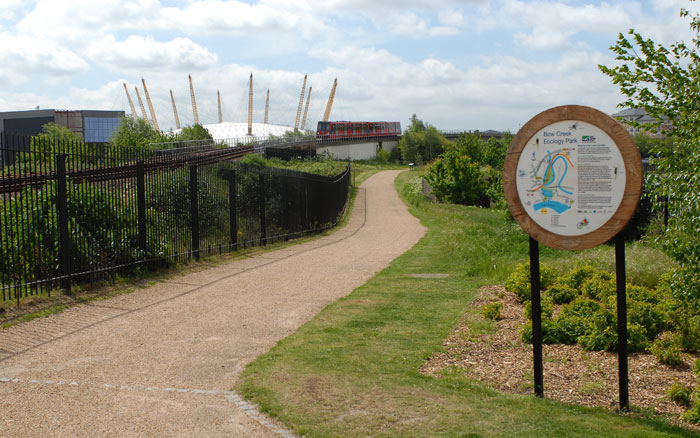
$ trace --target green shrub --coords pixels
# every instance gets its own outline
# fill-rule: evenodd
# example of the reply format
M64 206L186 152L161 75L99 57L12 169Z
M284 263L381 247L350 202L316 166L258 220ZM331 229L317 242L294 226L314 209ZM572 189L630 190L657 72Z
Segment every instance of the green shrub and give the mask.
M628 323L628 352L639 352L646 351L651 342L647 332L646 328L638 324Z
M381 149L377 151L377 153L376 158L378 162L383 163L388 163L390 160L391 156L391 152L387 150Z
M506 279L505 284L506 290L515 293L520 302L528 302L531 298L530 269L528 262L524 264L518 264L514 272ZM547 287L553 283L554 277L554 271L550 268L544 265L540 265L540 283L541 289L547 289Z
M692 352L696 352L700 350L700 315L696 315L683 319L680 325L681 341L683 349Z
M554 311L554 303L552 298L546 295L541 295L541 299L540 302L542 319L551 319L553 315ZM532 320L532 305L530 300L525 305L525 314L528 320Z
M587 280L595 276L598 271L593 267L589 265L586 265L581 267L576 268L567 274L560 277L557 281L559 283L564 284L576 290L580 290L583 283Z
M682 415L682 419L689 422L694 423L700 423L700 395L697 390L694 394L695 401L691 408Z
M696 359L694 363L693 370L694 374L699 378L700 378L700 359Z
M239 161L242 163L257 165L262 166L266 166L267 162L265 158L260 155L254 153L250 153L243 156L243 158Z
M586 318L574 315L564 315L560 313L555 321L560 343L570 345L576 344L579 337L587 333L590 323Z
M663 331L667 329L666 316L661 307L647 302L641 302L630 300L628 303L628 324L637 324L645 329L648 340L653 340Z
M650 352L662 363L671 366L677 366L683 363L681 352L681 338L680 334L673 332L665 332L651 344Z
M579 294L576 289L568 285L557 282L549 288L547 290L547 295L551 297L555 304L565 304L570 302L577 298Z
M590 331L578 338L576 342L588 351L614 351L617 347L618 340L615 317L613 313L601 307L599 311L594 314L590 321Z
M587 320L591 320L593 316L599 312L602 306L600 302L584 297L580 297L575 300L561 307L561 315L568 316L577 316Z
M678 382L676 382L668 389L667 393L670 400L677 404L684 406L688 406L690 405L692 389L689 387Z
M607 297L616 295L616 283L613 275L605 271L598 271L583 281L581 285L581 293L590 298L601 301Z
M501 313L503 306L501 302L493 302L495 303L490 303L486 305L482 308L482 314L486 319L495 320L501 320Z
M654 304L659 304L664 298L661 290L655 290L640 286L627 283L626 286L626 292L628 300L632 300L640 302L644 302Z
M558 328L552 320L548 319L542 319L542 342L545 344L556 344L560 343L559 339L560 337L559 333ZM532 330L532 323L528 322L523 328L521 333L521 337L524 343L532 344L533 335Z

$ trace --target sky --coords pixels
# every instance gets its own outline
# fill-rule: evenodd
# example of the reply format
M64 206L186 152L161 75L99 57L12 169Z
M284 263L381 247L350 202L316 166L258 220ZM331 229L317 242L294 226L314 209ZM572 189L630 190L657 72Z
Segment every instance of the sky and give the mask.
M217 123L217 89L222 95L224 121L247 122L249 75L254 74L254 121L263 122L266 90L270 90L269 123L293 126L305 73L312 90L307 127L313 127L323 115L334 78L339 80L330 120L400 121L405 129L412 114L442 130L517 130L533 116L550 107L567 104L588 105L612 114L623 98L597 65L615 66L614 54L609 50L619 34L632 28L664 45L693 39L686 19L680 18L680 8L700 12L700 5L686 0L610 1L561 0L249 0L0 0L0 111L46 109L130 110L123 83L127 86L138 109L134 87L144 90L140 79L145 79L162 130L175 127L170 95L172 88L182 125L193 124L188 75L193 78L200 123Z

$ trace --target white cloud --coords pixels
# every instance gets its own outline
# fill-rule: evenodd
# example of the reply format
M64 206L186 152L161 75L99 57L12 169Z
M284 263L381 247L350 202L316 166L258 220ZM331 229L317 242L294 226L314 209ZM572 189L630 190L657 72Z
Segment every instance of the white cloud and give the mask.
M130 29L147 30L154 18L159 15L159 7L158 0L63 0L59 1L51 0L38 0L34 9L26 15L17 24L17 28L20 33L63 42L78 43L84 40L94 39L116 29Z
M19 37L5 33L0 33L0 40L4 41L0 49L0 58L2 62L0 66L0 77L7 83L11 85L18 85L24 82L29 74L43 75L43 80L52 80L58 77L62 77L86 71L89 67L86 61L70 50L48 41L26 37Z
M133 35L122 41L115 41L113 36L106 37L91 44L87 51L91 59L98 64L117 70L146 69L173 69L178 71L201 70L217 65L218 56L187 38L176 38L166 42L159 42L150 37Z

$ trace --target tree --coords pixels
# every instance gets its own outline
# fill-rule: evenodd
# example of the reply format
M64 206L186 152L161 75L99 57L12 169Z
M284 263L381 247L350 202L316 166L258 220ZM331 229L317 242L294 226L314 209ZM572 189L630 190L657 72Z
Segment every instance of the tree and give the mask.
M213 140L213 138L209 131L200 124L196 124L191 126L187 126L181 129L179 133L174 136L175 141L207 140Z
M443 152L445 147L448 143L444 136L432 125L425 125L414 113L410 119L411 124L402 137L398 146L401 152L403 161L421 164L424 162L430 162Z
M616 44L611 49L621 63L614 67L599 66L600 70L611 78L626 98L619 107L644 108L656 121L645 126L634 125L654 132L667 120L671 122L672 128L667 134L673 138L673 148L667 148L662 143L651 146L650 162L658 169L650 177L651 184L657 188L654 199L657 204L666 197L671 201L672 213L666 231L659 237L667 253L679 263L680 268L673 271L671 285L677 297L692 301L695 306L700 306L700 203L700 52L700 14L691 15L686 9L681 9L681 16L690 18L690 28L697 35L689 45L679 42L671 45L669 49L648 39L633 30L629 30L630 39L620 33Z
M150 143L158 142L162 140L161 135L152 127L148 121L140 118L125 116L120 119L120 123L113 133L110 139L110 144L117 148L133 151L144 150L148 149Z
M498 140L492 138L488 141L482 140L479 132L462 134L455 143L450 143L445 147L445 151L428 167L425 178L432 188L437 198L442 201L468 205L478 205L487 207L493 203L500 206L505 203L502 188L502 170L506 152L510 139L510 135L506 135L504 139Z

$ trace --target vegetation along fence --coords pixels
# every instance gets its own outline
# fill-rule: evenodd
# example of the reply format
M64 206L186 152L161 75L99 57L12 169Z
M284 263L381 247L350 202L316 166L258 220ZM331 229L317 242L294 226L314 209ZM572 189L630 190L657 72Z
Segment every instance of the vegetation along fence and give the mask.
M208 145L163 154L152 150L126 150L103 145L72 143L36 137L30 138L2 135L3 154L12 156L0 170L0 288L2 303L33 295L48 294L59 286L70 292L71 285L97 282L119 273L129 273L238 249L296 237L327 228L336 223L346 204L350 179L349 167L340 175L330 177L239 163L234 160L252 151L252 147L218 148Z

